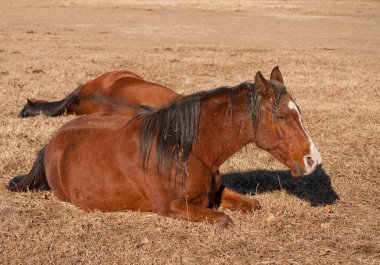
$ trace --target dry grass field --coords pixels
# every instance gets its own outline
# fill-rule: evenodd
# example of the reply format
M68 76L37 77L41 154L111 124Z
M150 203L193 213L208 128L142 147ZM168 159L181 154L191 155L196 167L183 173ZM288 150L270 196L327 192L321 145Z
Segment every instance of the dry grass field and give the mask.
M192 1L53 0L35 1L17 0L0 2L0 264L380 264L380 3L376 1L328 1L284 0L262 1ZM22 119L17 116L27 98L60 99L82 83L110 70L127 69L137 73L146 79L167 85L182 94L252 80L259 69L267 78L276 64L282 70L287 87L302 110L305 125L322 154L323 168L305 179L293 179L285 168L266 153L250 145L228 160L221 168L225 183L241 192L258 199L263 206L261 210L247 214L220 209L232 218L234 225L224 229L204 223L191 223L167 218L151 213L128 212L108 213L86 213L67 203L59 201L51 192L11 193L3 187L12 176L29 170L39 149L62 124L76 117L66 116L55 118L39 117Z

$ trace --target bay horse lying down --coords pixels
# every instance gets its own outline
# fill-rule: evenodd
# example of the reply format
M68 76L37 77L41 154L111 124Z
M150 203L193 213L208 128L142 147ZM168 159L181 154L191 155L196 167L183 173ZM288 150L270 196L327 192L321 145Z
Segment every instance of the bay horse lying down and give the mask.
M66 113L80 115L98 112L116 113L128 115L135 114L140 111L149 108L156 108L161 107L169 102L178 96L176 92L164 86L143 80L140 76L128 71L113 71L104 74L80 86L63 99L58 101L49 102L44 100L32 99L28 99L26 104L21 111L19 115L21 117L35 116L40 114L44 114L48 116L57 116Z
M80 117L69 122L59 129L48 144L40 151L31 171L28 175L14 177L8 184L8 189L15 191L50 188L62 200L67 201L86 211L113 211L128 210L154 212L164 216L192 221L204 221L226 225L232 221L226 214L208 207L212 204L233 210L250 211L261 207L256 200L242 195L222 185L218 169L225 160L249 143L253 142L260 148L266 150L290 169L293 176L307 175L313 173L321 160L319 152L303 126L299 108L285 88L281 72L276 66L272 72L270 80L266 80L259 71L255 77L255 83L246 82L233 87L222 87L209 91L196 93L176 99L172 104L160 109L142 112L132 118L122 115L93 114Z

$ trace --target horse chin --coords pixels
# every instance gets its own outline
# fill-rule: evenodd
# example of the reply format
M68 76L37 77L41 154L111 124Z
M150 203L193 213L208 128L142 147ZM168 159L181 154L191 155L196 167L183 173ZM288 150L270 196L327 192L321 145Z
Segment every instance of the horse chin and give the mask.
M297 162L295 160L293 167L291 167L291 174L293 177L297 177L297 178L305 176L305 175L301 170Z
M271 152L269 151L277 160L290 169L290 172L293 177L299 178L304 176L305 175L300 168L298 162L296 161L292 162L292 159L287 159L280 155L276 152Z
M292 177L299 178L303 177L304 176L301 172L301 174L296 171L297 170L291 169L290 172L292 176Z

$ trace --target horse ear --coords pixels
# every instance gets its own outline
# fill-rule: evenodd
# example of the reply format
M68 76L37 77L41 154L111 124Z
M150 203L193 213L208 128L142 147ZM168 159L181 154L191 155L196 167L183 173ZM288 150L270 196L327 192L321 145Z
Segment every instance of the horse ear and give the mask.
M39 100L35 99L27 99L27 104L28 106L32 106L37 105L35 104L39 102Z
M272 71L270 76L270 80L273 80L278 82L282 84L284 84L282 74L278 66L277 66L275 67L274 67Z
M30 106L34 105L34 103L32 99L27 99L27 105Z
M268 82L263 76L260 71L258 71L255 76L255 84L258 89L259 89L263 96L268 96L270 91Z

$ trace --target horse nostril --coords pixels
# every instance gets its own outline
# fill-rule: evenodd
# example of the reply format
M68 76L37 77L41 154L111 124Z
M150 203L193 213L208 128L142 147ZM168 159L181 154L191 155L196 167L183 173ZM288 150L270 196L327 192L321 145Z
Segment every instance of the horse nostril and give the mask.
M313 168L316 164L315 160L310 156L307 156L306 159L306 163L308 167Z

